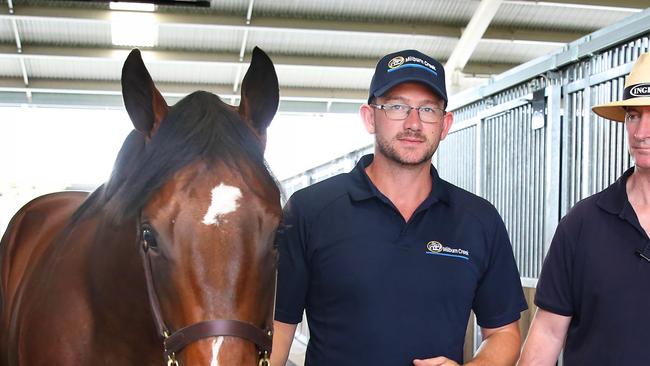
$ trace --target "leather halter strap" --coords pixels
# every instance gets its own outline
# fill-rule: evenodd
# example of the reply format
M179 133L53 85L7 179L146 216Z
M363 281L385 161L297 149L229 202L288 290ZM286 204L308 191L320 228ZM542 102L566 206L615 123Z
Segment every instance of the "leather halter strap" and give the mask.
M228 320L221 319L217 320L211 320L193 324L180 329L172 334L164 340L165 348L165 356L178 352L187 345L203 338L215 336L232 336L246 339L256 344L259 350L268 352L270 354L272 341L270 337L260 329L248 323L236 320Z
M159 335L163 338L164 348L164 354L166 359L172 357L188 345L194 342L208 337L227 336L237 337L251 341L256 345L259 352L265 356L270 355L272 346L272 330L264 330L251 324L237 320L218 319L200 322L182 328L172 333L170 333L163 320L159 300L154 288L148 242L142 238L140 225L138 223L138 236L142 246L142 257L148 296L151 309Z

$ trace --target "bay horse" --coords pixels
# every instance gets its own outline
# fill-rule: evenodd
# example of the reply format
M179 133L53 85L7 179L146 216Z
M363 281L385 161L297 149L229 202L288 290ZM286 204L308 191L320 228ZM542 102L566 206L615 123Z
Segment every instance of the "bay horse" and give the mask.
M122 68L122 91L125 107L135 128L127 137L119 153L109 180L91 194L78 192L53 193L32 200L13 217L0 243L0 366L29 365L243 365L269 364L277 255L272 242L281 214L280 191L263 158L267 129L279 104L278 80L272 62L264 52L255 47L250 66L242 82L239 107L228 106L212 93L196 91L169 108L154 84L138 50L131 51Z

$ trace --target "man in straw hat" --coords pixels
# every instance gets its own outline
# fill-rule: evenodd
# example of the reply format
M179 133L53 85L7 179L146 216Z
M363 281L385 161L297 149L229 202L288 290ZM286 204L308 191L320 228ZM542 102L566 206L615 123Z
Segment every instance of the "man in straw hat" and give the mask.
M635 63L626 81L622 100L593 107L593 111L600 116L618 122L624 122L627 133L629 152L636 163L608 188L577 203L559 223L539 279L535 300L538 309L523 349L519 365L554 365L563 346L564 366L585 365L650 365L649 337L650 327L650 164L650 53L645 53Z

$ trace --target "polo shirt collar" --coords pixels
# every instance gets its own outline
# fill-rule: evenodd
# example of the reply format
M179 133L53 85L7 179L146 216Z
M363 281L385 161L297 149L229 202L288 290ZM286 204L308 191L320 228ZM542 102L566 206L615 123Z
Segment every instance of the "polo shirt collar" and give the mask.
M633 222L637 221L636 216L630 203L629 202L626 190L626 183L628 179L634 171L634 167L631 167L613 184L603 191L603 193L597 201L597 205L602 209L610 213Z
M348 189L350 197L355 201L360 201L376 197L383 201L389 202L387 198L382 194L372 182L368 176L365 170L372 162L374 158L374 154L369 154L362 157L350 173L353 183ZM432 189L428 196L419 207L427 207L439 201L449 203L449 195L448 188L443 180L439 176L435 167L431 164L430 171L432 179Z

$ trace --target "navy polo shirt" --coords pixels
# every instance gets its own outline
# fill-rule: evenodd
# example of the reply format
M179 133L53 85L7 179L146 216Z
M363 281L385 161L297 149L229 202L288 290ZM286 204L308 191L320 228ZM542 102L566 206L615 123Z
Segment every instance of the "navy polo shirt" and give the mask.
M464 339L470 309L474 309L480 326L494 328L516 321L527 307L505 226L494 207L486 201L439 178L435 169L431 167L433 182L432 191L406 223L395 207L371 182L364 170L373 160L372 154L362 158L352 172L339 175L296 192L286 204L283 221L276 237L280 254L275 320L287 323L299 323L305 308L311 335L306 354L306 366L384 365L411 366L413 359L445 356L461 363Z
M535 300L536 306L554 313L572 317L568 330L564 353L564 366L587 365L650 365L649 338L650 324L650 263L636 253L637 249L650 258L650 240L641 226L627 197L626 188L627 178L634 172L632 167L610 187L577 203L560 222L545 260L538 284Z

